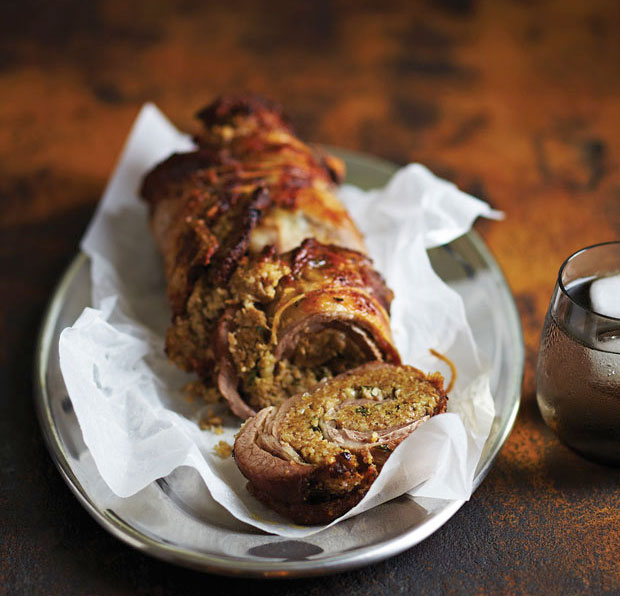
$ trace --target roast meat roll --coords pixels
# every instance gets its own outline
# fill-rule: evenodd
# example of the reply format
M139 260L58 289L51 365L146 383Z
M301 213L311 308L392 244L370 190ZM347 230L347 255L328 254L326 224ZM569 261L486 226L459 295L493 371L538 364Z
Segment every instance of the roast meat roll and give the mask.
M339 247L323 245L309 238L297 249L279 256L272 249L241 264L233 276L229 292L236 297L237 303L229 306L220 321L217 333L216 354L217 383L220 391L229 402L234 413L244 418L269 405L277 405L296 393L308 389L324 378L329 378L369 361L399 362L399 356L392 342L388 311L392 295L367 257L358 252Z
M145 178L141 193L150 206L152 229L163 256L173 320L166 337L167 354L180 368L198 373L209 393L225 395L235 413L246 418L265 405L277 404L321 380L371 360L399 361L389 330L389 308L392 295L367 258L361 236L334 192L344 173L343 163L298 141L278 108L258 98L222 98L198 114L204 129L196 138L197 150L172 156L154 168Z
M244 424L234 443L234 458L240 470L248 480L248 491L263 503L294 522L307 525L327 523L340 516L357 504L367 492L393 450L422 423L437 414L444 413L448 402L440 373L427 375L410 366L373 362L364 365L318 384L313 389L290 398L279 406L266 407Z

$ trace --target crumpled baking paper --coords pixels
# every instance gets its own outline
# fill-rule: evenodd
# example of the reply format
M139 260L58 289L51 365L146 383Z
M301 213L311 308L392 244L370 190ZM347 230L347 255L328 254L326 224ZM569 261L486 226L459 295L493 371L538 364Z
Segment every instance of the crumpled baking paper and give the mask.
M303 537L322 530L325 526L302 527L291 524L253 499L245 488L246 482L231 457L223 459L215 454L214 447L221 439L232 445L241 422L220 408L225 419L223 435L200 429L199 422L211 405L188 402L182 389L192 377L173 367L164 354L164 334L170 318L161 259L149 231L146 205L137 196L143 174L173 152L191 150L192 139L178 132L152 104L146 104L141 111L81 246L91 260L92 306L85 309L73 326L62 331L59 345L61 370L86 444L104 481L119 497L129 497L157 479L184 465L197 469L211 498L240 520L268 532L289 537ZM399 170L384 189L367 192L345 185L339 194L362 231L374 263L396 295L391 309L394 338L404 361L427 371L441 370L449 380L451 371L428 352L430 347L448 356L459 370L456 384L450 395L448 412L423 424L395 450L365 498L340 520L355 515L402 494L445 499L469 499L474 472L494 416L488 366L482 361L469 328L461 298L434 274L425 249L448 242L466 232L478 215L498 219L502 215L416 164Z

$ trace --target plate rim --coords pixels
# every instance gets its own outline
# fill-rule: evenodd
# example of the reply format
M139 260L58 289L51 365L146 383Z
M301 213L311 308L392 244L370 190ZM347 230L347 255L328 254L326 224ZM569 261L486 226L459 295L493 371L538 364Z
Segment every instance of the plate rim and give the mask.
M138 530L108 510L101 511L91 499L73 471L53 418L46 379L47 365L54 336L55 324L62 307L68 289L81 268L87 264L88 256L80 251L66 268L52 294L44 315L36 343L35 374L35 409L44 438L55 465L73 494L98 524L114 536L133 548L162 560L198 570L233 577L292 578L332 574L374 563L398 554L424 540L452 517L466 501L454 500L429 516L421 527L413 527L395 537L389 538L377 544L360 547L352 553L339 553L319 561L311 559L299 561L263 560L257 561L190 550L156 541ZM519 410L525 359L522 330L515 301L503 271L478 233L472 229L465 234L489 269L504 281L501 290L505 295L510 320L511 338L517 359L511 366L517 370L510 392L512 406L505 420L502 431L497 436L482 467L476 470L472 494L486 477L513 427ZM328 146L323 147L345 160L370 163L374 169L381 169L390 177L399 167L388 161L370 155Z

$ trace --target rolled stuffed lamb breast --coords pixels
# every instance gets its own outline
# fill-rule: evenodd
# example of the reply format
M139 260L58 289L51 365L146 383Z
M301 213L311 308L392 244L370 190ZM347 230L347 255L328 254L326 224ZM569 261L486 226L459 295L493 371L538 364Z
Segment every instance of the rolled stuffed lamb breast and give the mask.
M196 151L173 155L153 169L143 181L142 196L150 206L152 230L163 257L173 321L166 336L166 349L170 358L183 369L197 372L208 390L225 396L235 414L247 418L266 405L277 404L325 379L369 361L400 362L389 329L389 309L392 295L366 255L361 235L334 193L345 172L342 162L299 141L277 107L253 97L221 98L198 114L204 129L196 138Z
M427 375L410 366L371 362L320 383L310 390L292 397L277 407L266 407L245 423L235 441L234 455L237 465L248 481L248 490L263 503L294 522L306 525L329 523L356 505L366 494L394 449L421 424L433 416L445 412L448 401L440 373Z

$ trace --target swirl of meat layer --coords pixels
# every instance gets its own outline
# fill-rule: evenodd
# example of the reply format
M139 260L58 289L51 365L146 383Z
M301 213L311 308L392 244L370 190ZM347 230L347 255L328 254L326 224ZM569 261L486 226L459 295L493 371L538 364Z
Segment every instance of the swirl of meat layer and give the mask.
M229 402L234 413L244 418L251 416L262 407L279 404L289 397L313 386L322 379L331 377L369 361L399 362L399 356L392 343L388 311L391 294L367 257L356 251L321 244L309 238L303 242L300 248L280 256L270 251L241 265L231 280L232 291L243 297L237 305L229 306L219 323L216 346L216 367L219 371L218 387ZM274 267L281 274L276 283L273 274Z
M439 373L426 375L413 367L374 362L363 365L317 385L310 391L292 397L278 407L267 407L245 423L235 441L234 456L239 469L249 481L248 490L263 503L296 523L305 524L325 524L342 515L358 503L367 492L393 450L423 422L447 409L447 396L443 388L443 379Z

